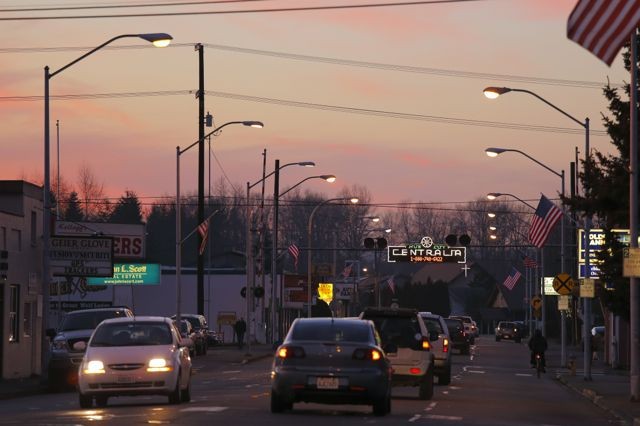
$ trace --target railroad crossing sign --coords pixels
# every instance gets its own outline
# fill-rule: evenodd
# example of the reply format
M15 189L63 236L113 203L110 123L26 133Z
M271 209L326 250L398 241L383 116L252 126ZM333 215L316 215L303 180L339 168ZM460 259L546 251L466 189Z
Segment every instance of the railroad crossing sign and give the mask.
M561 295L568 295L572 293L572 290L575 285L575 283L569 274L565 273L560 273L554 278L553 283L553 287L556 292Z
M540 296L534 296L531 300L531 304L533 308L537 310L541 308L542 300Z

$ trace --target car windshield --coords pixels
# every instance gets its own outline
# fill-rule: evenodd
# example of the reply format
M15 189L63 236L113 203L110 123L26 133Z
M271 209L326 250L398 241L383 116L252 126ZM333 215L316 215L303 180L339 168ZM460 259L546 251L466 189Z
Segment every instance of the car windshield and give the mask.
M184 319L190 322L194 330L199 330L202 328L201 325L199 318L195 317L185 317Z
M79 312L67 314L60 325L60 331L89 330L95 329L103 320L112 318L125 317L126 315L124 311L118 310L111 311L106 309L105 311L101 311Z
M351 342L367 342L371 340L369 328L365 322L355 321L334 321L330 323L320 322L307 322L301 321L296 323L292 330L291 335L291 340L306 340L313 341L336 342L346 341Z
M170 330L168 325L164 323L154 322L139 322L116 323L104 324L97 328L90 342L90 346L95 347L120 346L140 346L169 345L173 342Z
M417 341L416 336L422 336L418 320L414 315L410 317L377 317L371 318L374 322L383 342L385 345L391 343L396 345L401 348L411 348L415 347Z

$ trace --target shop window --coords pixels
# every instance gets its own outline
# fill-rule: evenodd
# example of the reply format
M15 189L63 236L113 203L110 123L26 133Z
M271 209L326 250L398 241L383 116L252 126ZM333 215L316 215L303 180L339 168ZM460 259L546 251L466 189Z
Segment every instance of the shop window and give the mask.
M20 289L18 285L10 285L9 314L9 342L19 342L19 323Z

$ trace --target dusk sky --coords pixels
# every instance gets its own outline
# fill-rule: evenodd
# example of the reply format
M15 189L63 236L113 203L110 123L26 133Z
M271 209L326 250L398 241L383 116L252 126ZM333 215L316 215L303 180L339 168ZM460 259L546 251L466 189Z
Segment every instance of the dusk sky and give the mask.
M174 38L171 48L158 49L138 38L121 39L52 78L50 95L146 93L137 96L51 100L52 176L56 169L56 120L60 120L61 171L66 180L75 183L81 166L88 166L113 198L131 189L142 198L176 194L175 146L186 147L198 138L198 103L193 94L198 87L198 56L193 44L205 43L206 104L217 125L236 120L260 120L266 124L263 130L230 125L213 140L215 183L222 179L222 168L232 185L242 190L247 181L256 182L262 175L262 150L267 148L267 173L275 162L315 161L316 169L289 167L281 172L281 191L310 175L335 174L338 179L332 187L318 179L306 182L304 187L333 197L343 187L357 184L369 188L374 203L471 201L492 192L513 193L524 199L538 200L541 192L556 199L561 180L523 156L511 152L492 159L483 154L487 146L520 149L553 169L569 171L569 163L575 159L575 148L584 151L584 129L530 95L513 92L490 101L481 94L485 86L504 86L534 91L580 120L591 118L591 147L608 153L612 146L603 132L601 113L608 113L601 89L609 79L615 85L629 80L619 56L610 68L566 36L566 21L577 0L487 0L467 2L338 10L96 19L67 19L2 22L0 90L1 179L25 179L40 183L43 172L43 67L49 65L53 72L113 36L128 33L167 32ZM7 13L6 9L51 6L150 4L149 0L71 1L2 0L0 17L124 14L280 8L380 2L373 0L280 0L156 7ZM181 155L183 194L196 191L197 149ZM500 128L504 123L568 129L574 133ZM366 63L392 65L383 69Z

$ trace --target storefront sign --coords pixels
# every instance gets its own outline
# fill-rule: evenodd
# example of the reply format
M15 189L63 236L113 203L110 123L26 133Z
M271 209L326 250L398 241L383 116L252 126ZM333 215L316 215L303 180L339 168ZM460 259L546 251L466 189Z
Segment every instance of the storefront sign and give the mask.
M159 264L114 264L113 273L113 277L95 278L87 278L88 285L159 285L160 281L161 273Z
M423 237L420 243L409 244L401 246L390 246L387 248L388 254L388 262L434 263L466 263L466 247L451 247L445 244L434 243L431 237Z

